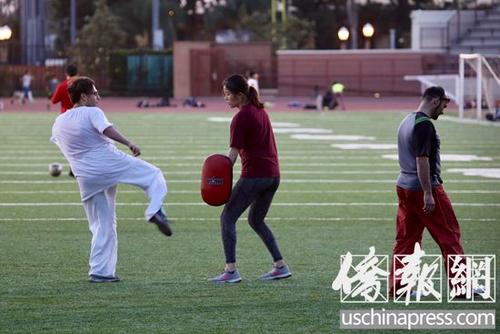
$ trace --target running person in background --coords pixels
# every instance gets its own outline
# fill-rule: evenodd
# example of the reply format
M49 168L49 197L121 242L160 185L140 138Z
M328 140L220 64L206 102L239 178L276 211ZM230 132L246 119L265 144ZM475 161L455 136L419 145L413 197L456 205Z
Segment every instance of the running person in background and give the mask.
M220 217L222 238L226 262L225 271L211 280L215 283L237 283L241 281L241 276L236 267L236 221L249 206L248 222L252 228L262 240L273 258L273 266L271 271L261 276L261 280L270 280L290 277L291 273L281 254L274 236L264 220L270 207L274 195L278 188L280 181L280 174L277 150L274 136L270 120L260 101L256 90L248 85L244 77L240 75L232 75L223 82L224 97L230 108L238 108L239 110L233 118L230 128L230 149L228 154L233 166L239 154L242 165L241 175L233 189L230 199L226 204Z
M118 250L116 223L116 202L117 185L121 183L130 184L142 188L150 200L144 215L148 221L157 225L161 232L167 236L173 235L168 220L163 210L163 201L167 193L167 185L161 170L151 164L137 158L141 153L140 148L127 139L109 122L101 109L97 107L99 96L92 79L82 77L74 81L69 88L69 93L74 104L73 108L58 116L53 126L51 139L61 150L73 170L79 185L82 200L92 236L89 266L89 282L117 282L116 269ZM134 156L123 153L115 147L113 140L127 146Z
M29 102L33 102L33 98L31 85L33 80L33 75L28 71L30 70L26 70L24 74L21 78L22 87L23 93L23 98L22 100L23 104L26 98Z
M249 76L247 80L248 86L253 87L256 91L259 96L260 91L259 90L259 75L258 73L254 71L250 71L249 74Z
M48 99L47 106L47 110L50 110L51 104L51 99L55 92L59 83L59 81L56 76L52 75L49 79L47 83L47 89Z
M14 90L10 99L10 104L14 104L17 101L24 103L24 95L21 82L20 80L16 80L15 87L14 85Z
M422 100L416 112L410 114L401 122L398 132L398 152L400 168L400 174L397 181L397 194L399 202L397 215L396 238L393 250L393 255L404 255L413 254L415 243L421 244L424 229L427 229L440 248L447 266L447 255L462 255L464 251L460 239L460 228L451 203L442 185L440 159L440 140L432 121L437 119L443 112L450 100L442 87L434 86L426 89L423 95ZM398 262L391 266L390 282L391 288L391 295L400 295L399 289L401 284L401 276L394 274L403 265Z
M73 107L73 103L69 95L68 88L71 83L77 75L77 67L71 64L66 67L66 79L57 86L55 90L54 94L52 94L51 99L52 104L60 103L61 105L60 112L63 113L67 110Z

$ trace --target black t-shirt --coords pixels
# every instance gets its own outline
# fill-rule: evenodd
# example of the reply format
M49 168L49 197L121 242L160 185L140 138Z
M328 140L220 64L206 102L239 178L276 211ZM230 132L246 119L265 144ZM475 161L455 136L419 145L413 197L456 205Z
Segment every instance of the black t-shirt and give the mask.
M416 157L420 157L424 156L429 158L430 174L432 176L436 176L441 183L440 172L441 171L439 154L440 146L440 142L439 137L431 120L425 113L418 112L415 119L415 125L413 135L413 147Z

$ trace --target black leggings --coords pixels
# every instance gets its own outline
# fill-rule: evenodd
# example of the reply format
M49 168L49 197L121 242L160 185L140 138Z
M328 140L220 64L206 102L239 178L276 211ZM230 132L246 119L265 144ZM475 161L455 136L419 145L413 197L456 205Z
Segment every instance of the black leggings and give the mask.
M249 206L248 222L252 228L260 237L271 254L275 262L283 259L277 244L272 232L266 224L264 220L272 201L274 195L278 188L280 181L280 177L274 178L240 178L234 187L230 199L226 204L220 217L222 238L226 260L226 263L232 263L236 262L236 223L238 219Z

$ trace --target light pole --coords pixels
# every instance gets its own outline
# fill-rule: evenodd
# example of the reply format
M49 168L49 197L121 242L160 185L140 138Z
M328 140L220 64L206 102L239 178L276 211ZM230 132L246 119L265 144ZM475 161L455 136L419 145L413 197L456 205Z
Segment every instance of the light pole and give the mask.
M0 27L0 41L7 40L9 40L10 39L12 35L12 31L9 26L5 25Z
M337 35L341 43L340 42L340 47L342 50L346 49L346 42L349 38L349 36L350 34L348 29L344 26L342 26L338 31Z
M373 36L375 31L373 25L369 23L366 23L362 28L362 33L365 39L364 44L364 48L366 49L370 49L371 47L371 39Z
M359 22L359 16L358 7L359 7L356 0L346 0L348 1L344 2L346 5L347 15L349 26L353 28L351 32L351 49L358 49L358 33L357 29Z
M164 39L163 30L159 28L160 10L160 5L159 0L152 0L152 21L151 19L152 24L151 28L152 34L152 48L155 50L160 50L164 48Z
M0 26L0 42L4 41L8 41L11 37L12 35L12 31L10 27L6 25L4 26ZM9 46L8 44L4 46L0 44L0 64L5 63L7 63L8 59L8 50Z
M70 41L71 45L74 45L76 40L76 0L71 0L70 3Z

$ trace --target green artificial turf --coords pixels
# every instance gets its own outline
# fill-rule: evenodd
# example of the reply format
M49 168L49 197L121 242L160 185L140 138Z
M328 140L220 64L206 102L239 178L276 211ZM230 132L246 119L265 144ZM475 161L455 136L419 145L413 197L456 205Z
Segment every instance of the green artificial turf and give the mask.
M357 333L339 330L339 310L344 309L488 309L496 309L498 327L498 304L422 304L407 306L399 304L340 304L340 292L331 290L331 285L340 268L340 256L346 253L367 254L369 246L375 246L377 254L390 256L393 243L397 199L394 191L398 168L397 161L382 158L382 154L395 154L396 150L341 150L330 145L344 142L321 140L297 140L286 134L276 133L282 172L282 182L268 216L268 222L293 273L292 279L275 282L260 282L258 276L270 269L271 259L260 240L242 218L238 224L237 260L243 280L239 285L215 286L206 280L222 271L224 264L218 219L221 209L203 205L199 193L200 168L205 157L213 153L227 153L229 122L209 122L208 117L231 117L231 113L109 113L108 117L124 134L141 147L143 159L159 166L164 172L170 187L166 205L169 216L175 220L173 238L165 239L154 226L143 221L146 198L139 189L125 185L118 188L118 226L119 248L118 274L123 281L115 284L91 284L87 282L88 258L90 237L76 182L67 176L67 163L57 149L49 140L54 113L0 113L0 326L0 333ZM435 123L441 136L443 154L476 154L493 160L468 162L443 162L443 178L461 224L463 244L468 254L500 254L500 179L477 177L448 172L452 168L500 168L500 128L440 120ZM398 125L404 113L308 113L270 113L273 122L293 122L305 128L332 129L334 134L372 136L376 140L360 142L394 144ZM48 175L47 165L56 161L64 164L65 173L56 179ZM423 244L427 254L439 254L438 247L426 232ZM440 330L435 333L455 333L457 330ZM235 177L241 167L237 163ZM389 333L407 333L403 330Z

